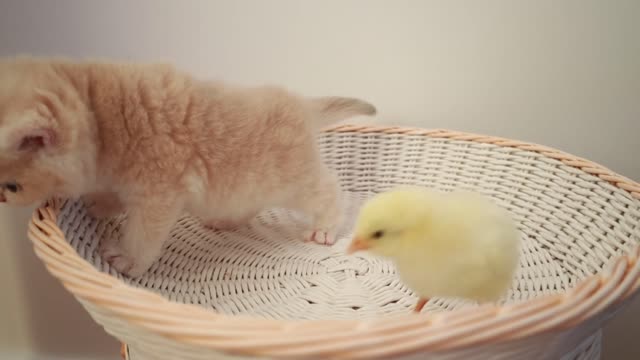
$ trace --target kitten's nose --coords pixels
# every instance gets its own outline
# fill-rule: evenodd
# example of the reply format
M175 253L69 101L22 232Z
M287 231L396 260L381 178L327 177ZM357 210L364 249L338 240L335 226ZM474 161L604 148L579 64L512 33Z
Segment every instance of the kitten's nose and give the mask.
M4 194L0 194L0 203L6 202L6 198L5 198Z

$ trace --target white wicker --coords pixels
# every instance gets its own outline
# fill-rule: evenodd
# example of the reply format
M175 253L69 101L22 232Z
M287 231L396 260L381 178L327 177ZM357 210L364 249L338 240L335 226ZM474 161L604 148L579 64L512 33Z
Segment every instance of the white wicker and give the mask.
M96 251L100 239L119 236L120 219L100 222L89 217L80 202L52 201L35 212L29 231L37 253L49 269L108 332L127 344L131 359L294 358L383 358L416 359L428 354L435 359L599 359L602 325L635 295L640 282L640 185L588 161L541 146L497 138L446 131L360 126L346 126L328 130L320 139L327 162L339 174L348 210L337 245L330 247L301 242L297 234L301 219L286 210L267 210L247 226L228 232L207 231L196 218L184 217L174 229L162 257L147 274L135 281L122 277L101 260ZM410 314L416 298L397 278L392 263L363 254L348 256L343 252L358 205L371 194L399 184L411 184L449 190L460 188L483 192L511 211L522 231L524 243L520 267L511 290L500 304L481 306L455 299L431 299L423 315Z

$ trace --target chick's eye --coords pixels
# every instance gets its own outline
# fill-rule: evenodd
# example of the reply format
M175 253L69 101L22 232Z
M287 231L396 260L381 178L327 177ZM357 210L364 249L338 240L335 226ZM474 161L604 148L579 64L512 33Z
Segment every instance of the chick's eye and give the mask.
M372 238L377 239L381 238L384 234L384 231L380 230L377 230L379 231L375 231L372 235Z
M21 190L21 186L18 184L14 182L10 182L5 184L4 183L4 188L8 191L14 193L19 192L17 191Z

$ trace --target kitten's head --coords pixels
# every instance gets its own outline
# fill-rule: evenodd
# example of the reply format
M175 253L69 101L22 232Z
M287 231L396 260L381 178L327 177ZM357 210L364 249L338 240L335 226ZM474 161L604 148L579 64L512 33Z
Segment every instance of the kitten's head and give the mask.
M68 79L61 75L52 62L27 59L0 60L0 202L6 202L12 205L30 205L43 201L52 196L73 196L83 184L82 180L73 177L81 177L86 170L87 154L83 154L81 150L86 150L86 141L79 141L88 112Z

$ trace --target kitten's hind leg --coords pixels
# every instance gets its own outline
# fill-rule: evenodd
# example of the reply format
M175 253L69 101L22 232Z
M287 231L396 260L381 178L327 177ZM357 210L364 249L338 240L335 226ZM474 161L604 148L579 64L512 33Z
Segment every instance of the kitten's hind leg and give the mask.
M339 197L339 187L336 179L324 165L320 165L318 170L311 174L307 181L303 181L300 191L294 196L290 203L290 208L299 210L311 217L311 227L302 233L304 240L326 245L331 245L335 243L336 239L335 231L342 215L341 203Z

